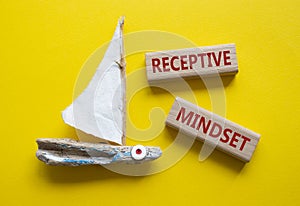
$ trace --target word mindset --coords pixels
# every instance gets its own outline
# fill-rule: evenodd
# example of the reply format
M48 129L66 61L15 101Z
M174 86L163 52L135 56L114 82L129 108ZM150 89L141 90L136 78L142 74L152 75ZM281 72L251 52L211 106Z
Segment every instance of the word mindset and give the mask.
M183 77L212 76L217 74L224 75L229 75L234 74L238 72L238 67L237 63L235 45L233 44L227 44L221 45L195 48L176 50L164 51L158 52L146 53L146 67L148 80L149 82L156 81L165 81Z
M167 118L166 124L175 128L189 135L194 136L198 138L203 141L207 140L212 142L217 140L217 148L245 162L249 162L260 138L260 135L249 130L222 117L212 113L197 106L178 97L177 97Z

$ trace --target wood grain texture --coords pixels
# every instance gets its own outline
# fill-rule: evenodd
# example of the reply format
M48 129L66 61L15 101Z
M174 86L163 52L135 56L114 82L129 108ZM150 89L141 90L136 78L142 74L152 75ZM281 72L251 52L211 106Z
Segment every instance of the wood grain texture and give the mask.
M139 160L133 159L131 153L133 146L114 146L107 144L96 143L80 142L71 139L65 138L41 138L36 140L38 146L38 150L36 153L37 158L47 164L51 165L74 166L95 164L99 165L103 165L115 163L119 163L136 164L157 159L161 156L162 152L159 147L145 147L146 151L146 154L143 159Z
M173 80L177 78L197 78L208 77L218 75L235 75L238 71L238 66L236 54L236 49L235 44L225 44L221 45L211 46L183 49L145 53L146 64L146 70L147 76L149 83L155 82L159 81L160 82Z
M122 140L122 145L126 145L126 63L125 58L124 41L123 35L124 23L125 18L124 16L118 21L122 22L121 25L122 46L121 51L121 58L119 66L121 70L121 75L122 79L121 80L123 88L122 90L123 100L123 124L122 133L123 131Z
M260 135L235 123L195 105L181 98L177 97L168 116L166 120L167 125L177 129L182 132L190 136L196 137L202 141L206 140L212 143L218 143L216 148L241 160L245 162L249 162L260 138Z

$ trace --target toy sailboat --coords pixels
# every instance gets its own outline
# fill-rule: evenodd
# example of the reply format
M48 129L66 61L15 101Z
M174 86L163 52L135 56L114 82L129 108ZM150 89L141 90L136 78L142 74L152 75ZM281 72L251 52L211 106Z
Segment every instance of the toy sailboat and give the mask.
M63 111L62 116L65 123L85 133L98 138L101 143L81 142L69 139L55 138L43 138L37 139L38 147L36 155L39 160L51 165L66 165L75 166L89 164L99 164L101 165L120 162L129 163L139 163L156 159L160 157L162 153L159 147L145 147L141 145L131 146L124 146L126 137L125 131L126 129L125 121L126 117L126 105L125 101L126 97L126 80L123 38L123 32L124 18L121 18L118 23L114 35L106 52L93 77L86 89L76 98L74 102ZM112 145L116 144L121 146Z

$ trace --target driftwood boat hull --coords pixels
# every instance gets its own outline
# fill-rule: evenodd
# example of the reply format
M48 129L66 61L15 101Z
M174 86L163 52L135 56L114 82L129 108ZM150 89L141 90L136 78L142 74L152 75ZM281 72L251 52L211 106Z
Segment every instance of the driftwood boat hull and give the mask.
M86 165L105 165L115 163L136 164L157 159L161 156L162 152L159 147L141 146L143 150L143 154L142 154L140 150L133 146L115 146L107 144L96 143L80 142L71 139L63 138L41 138L36 140L38 145L38 149L36 153L37 158L42 161L49 165L75 166ZM141 159L141 157L136 159L136 155L143 155Z

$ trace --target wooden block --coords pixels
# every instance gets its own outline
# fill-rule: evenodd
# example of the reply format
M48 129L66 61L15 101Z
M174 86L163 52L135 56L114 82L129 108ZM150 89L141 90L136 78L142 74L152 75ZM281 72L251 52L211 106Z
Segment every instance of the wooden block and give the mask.
M186 134L191 136L196 137L202 141L207 140L212 142L217 140L219 138L217 149L229 154L245 162L249 162L260 138L260 135L235 123L228 120L218 115L208 111L189 102L181 98L177 97L173 105L171 110L168 115L166 122L167 125L175 128Z
M146 66L147 76L149 83L157 81L164 81L173 80L177 78L192 78L212 76L219 74L220 75L232 75L238 73L238 66L237 61L235 44L223 44L225 45L220 45L203 47L174 50L156 52L146 53Z

